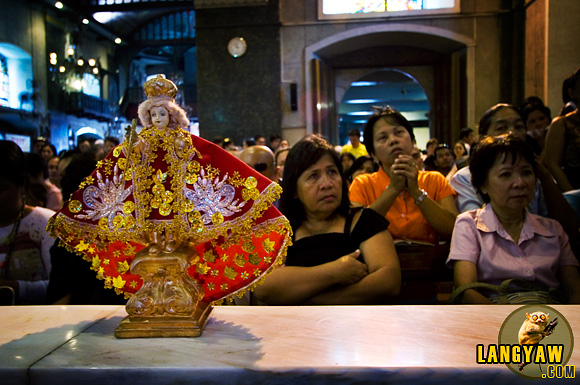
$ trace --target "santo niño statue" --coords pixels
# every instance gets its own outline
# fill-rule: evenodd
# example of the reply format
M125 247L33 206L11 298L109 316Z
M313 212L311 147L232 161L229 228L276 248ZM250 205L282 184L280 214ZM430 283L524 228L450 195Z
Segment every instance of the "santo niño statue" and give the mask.
M190 316L198 301L203 304L218 303L255 286L275 265L280 264L291 239L291 229L286 219L272 204L281 192L281 188L221 148L184 130L189 124L185 111L174 102L177 91L175 84L159 75L143 85L147 100L140 104L138 112L142 128L140 132L130 131L125 141L111 151L97 166L49 223L49 232L69 249L81 255L107 287L128 298L127 310L130 316Z

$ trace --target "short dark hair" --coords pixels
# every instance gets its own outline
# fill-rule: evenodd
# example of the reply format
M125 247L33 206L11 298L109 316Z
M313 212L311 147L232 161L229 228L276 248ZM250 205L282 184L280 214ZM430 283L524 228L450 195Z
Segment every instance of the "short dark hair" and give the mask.
M436 158L437 156L437 152L441 150L445 149L449 150L452 155L453 153L449 145L445 143L439 143L435 149L434 154Z
M536 165L533 151L529 145L523 140L511 134L505 134L497 136L486 136L480 139L473 151L469 166L473 187L480 193L485 203L489 202L489 195L482 193L481 189L488 177L489 172L499 157L511 156L513 165L520 158L527 160L533 168L534 174L536 174Z
M66 171L61 181L62 195L64 200L67 200L74 192L78 190L78 187L85 178L90 175L96 167L97 162L92 154L87 152L81 153L72 154L72 159L66 168Z
M348 135L351 136L355 136L360 137L360 131L357 129L351 129L350 131L349 129Z
M576 82L577 84L578 79L580 79L580 67L578 67L574 72L564 79L563 84L562 93L562 97L564 104L568 103L568 102L572 101L572 99L569 94L568 91L570 89L575 90Z
M407 129L411 137L412 142L416 143L412 125L408 121L401 113L393 109L389 105L378 111L368 120L364 126L364 143L367 150L370 155L375 155L374 142L373 144L374 126L379 119L383 118L390 123L393 124L399 125Z
M460 130L459 138L460 140L469 136L470 134L474 132L474 131L472 128L466 127Z
M49 147L52 151L55 157L58 153L55 146L52 144L48 142L45 142L45 144L43 144L41 148L41 152L45 147Z
M296 230L302 223L305 217L305 211L301 201L297 198L297 183L299 178L302 173L321 159L324 155L330 155L342 176L343 172L342 167L338 155L331 144L318 135L310 135L303 138L290 149L286 159L282 183L283 192L280 198L280 208L282 212L288 219L293 229ZM348 214L350 203L348 196L348 188L345 177L342 177L342 201L337 209L337 213L344 215Z
M32 153L25 153L26 165L26 170L29 176L35 178L42 174L43 179L48 178L48 166L47 162L40 154L32 152Z
M290 148L283 148L285 149L280 149L275 152L275 161L276 165L278 165L278 161L279 155L290 150Z
M498 103L490 108L486 111L485 111L480 119L479 124L479 135L486 135L491 125L492 118L496 115L495 114L504 109L507 108L511 109L521 115L519 109L513 105L505 103Z
M345 151L340 154L339 160L342 162L343 157L347 157L351 159L353 162L354 163L356 159L355 155L350 152L346 151Z
M120 144L120 142L119 138L112 136L108 136L103 140L106 142L108 141L114 143L115 145L116 146Z
M454 149L457 144L460 144L463 148L465 152L464 156L465 155L469 154L468 153L467 147L466 147L464 142L460 141L457 141L454 145L452 150L452 154L454 154Z
M26 187L28 182L25 155L17 144L11 141L5 140L0 140L0 163L3 167L0 167L0 176L5 178L19 187Z
M439 143L438 139L433 137L434 138L430 138L426 143L426 150L429 146L433 145L437 146Z
M521 116L524 122L524 125L526 125L527 120L530 114L536 111L539 111L545 115L550 122L551 120L551 112L550 108L546 106L542 103L543 104L537 103L526 103L521 110Z
M369 161L373 163L373 172L377 172L379 168L378 164L374 161L372 157L368 156L361 156L357 158L356 159L352 166L348 171L347 176L348 179L352 181L352 176L355 171L362 169L365 163Z

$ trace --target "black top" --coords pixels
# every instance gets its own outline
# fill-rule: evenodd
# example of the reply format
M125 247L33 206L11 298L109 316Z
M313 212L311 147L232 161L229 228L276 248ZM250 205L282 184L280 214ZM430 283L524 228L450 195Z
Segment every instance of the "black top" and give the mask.
M385 218L370 208L363 209L360 217L351 234L350 229L354 213L350 213L347 217L343 233L333 233L321 234L303 238L293 243L288 249L286 260L286 265L291 266L312 267L333 261L360 248L360 244L380 232L385 231L390 223ZM358 258L362 260L362 255Z
M82 257L68 251L56 241L50 250L51 260L52 265L49 282L47 290L47 303L51 304L71 292L72 294L69 305L117 305L126 304L127 301L123 295L117 295L114 290L105 288L104 281L97 279L97 273L90 269L91 264L83 259Z

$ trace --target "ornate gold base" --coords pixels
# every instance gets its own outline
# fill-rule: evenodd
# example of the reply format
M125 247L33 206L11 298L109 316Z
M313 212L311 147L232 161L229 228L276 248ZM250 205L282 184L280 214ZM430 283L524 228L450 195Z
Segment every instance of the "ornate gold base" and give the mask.
M213 307L206 303L198 303L198 304L192 317L178 316L129 316L124 319L116 329L114 335L118 338L144 338L167 337L197 337L201 335L213 308Z

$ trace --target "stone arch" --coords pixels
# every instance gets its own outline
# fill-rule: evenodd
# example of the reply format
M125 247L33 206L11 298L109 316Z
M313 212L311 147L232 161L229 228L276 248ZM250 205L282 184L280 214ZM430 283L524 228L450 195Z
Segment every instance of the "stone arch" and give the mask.
M333 56L353 51L360 48L392 44L404 40L406 46L421 48L427 48L438 52L450 54L455 51L465 48L466 56L466 72L467 84L466 88L467 110L467 121L474 121L475 112L475 92L474 88L475 68L474 58L475 54L475 40L469 37L450 30L435 27L411 24L395 23L383 23L370 25L338 33L320 40L310 45L305 48L305 79L306 89L310 90L315 74L311 64L312 60L323 61ZM316 111L315 102L306 102L306 134L312 134Z

